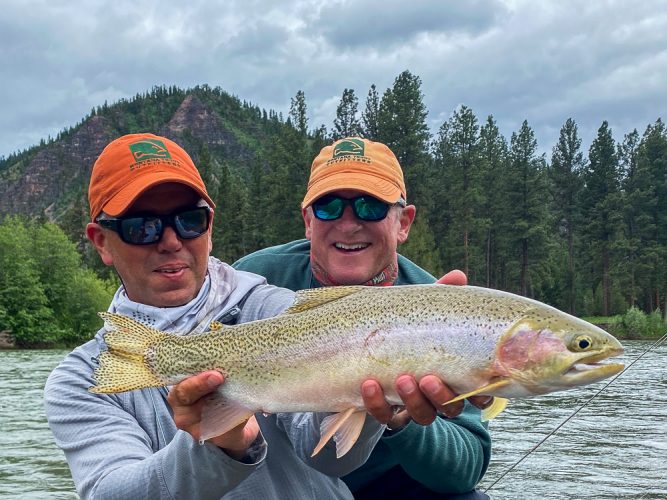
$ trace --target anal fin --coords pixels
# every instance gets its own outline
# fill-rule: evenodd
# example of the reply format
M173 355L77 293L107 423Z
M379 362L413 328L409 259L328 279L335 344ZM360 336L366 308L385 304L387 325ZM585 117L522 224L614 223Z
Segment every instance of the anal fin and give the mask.
M364 424L366 416L366 412L352 407L342 412L328 416L322 422L320 427L321 437L311 456L315 456L326 444L333 437L336 444L336 454L337 458L344 456L352 447L356 442L360 434Z

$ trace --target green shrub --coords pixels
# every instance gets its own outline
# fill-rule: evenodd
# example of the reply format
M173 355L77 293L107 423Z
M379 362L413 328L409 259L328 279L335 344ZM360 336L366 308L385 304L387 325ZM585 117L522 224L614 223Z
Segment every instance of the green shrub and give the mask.
M628 338L637 339L647 335L647 327L648 325L647 318L644 312L633 306L622 315L621 322L621 326L624 333Z
M9 331L19 347L45 347L77 344L91 338L102 323L96 313L106 308L113 295L113 283L99 279L91 270L84 267L74 245L58 227L49 223L43 224L32 222L16 217L9 217L0 222L0 331Z
M657 309L647 316L647 329L650 336L657 337L661 336L667 332L667 322L663 320L661 310Z

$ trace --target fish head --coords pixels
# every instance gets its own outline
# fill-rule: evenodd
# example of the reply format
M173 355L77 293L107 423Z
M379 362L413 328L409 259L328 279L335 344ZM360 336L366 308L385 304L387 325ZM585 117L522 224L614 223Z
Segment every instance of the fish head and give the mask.
M623 347L617 339L600 328L585 321L558 311L531 312L513 324L500 340L496 352L496 369L500 376L511 381L499 396L512 397L524 397L536 394L542 394L572 388L597 382L621 372L625 365L618 363L602 363L609 358L623 353Z

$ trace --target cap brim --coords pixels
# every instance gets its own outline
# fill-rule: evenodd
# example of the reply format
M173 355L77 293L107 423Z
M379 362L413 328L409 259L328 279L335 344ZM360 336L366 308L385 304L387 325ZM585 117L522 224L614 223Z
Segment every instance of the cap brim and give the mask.
M139 176L125 186L117 193L102 207L102 211L107 214L114 217L122 215L144 192L150 188L160 184L171 182L183 184L191 188L199 194L212 208L216 206L206 192L202 191L201 187L195 183L181 176L176 176L169 172L157 172L153 171L149 175Z
M314 201L322 196L335 191L346 189L357 190L366 193L379 199L387 203L396 203L400 198L402 194L400 189L394 184L388 181L381 179L376 176L355 171L356 172L337 172L314 182L309 188L302 203L302 208L308 207Z

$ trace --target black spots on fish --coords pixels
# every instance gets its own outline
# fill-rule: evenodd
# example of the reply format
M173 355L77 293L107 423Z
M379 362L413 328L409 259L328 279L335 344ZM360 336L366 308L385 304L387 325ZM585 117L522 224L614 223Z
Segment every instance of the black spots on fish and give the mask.
M153 327L155 326L155 318L144 313L138 312L139 311L136 311L132 312L132 317L136 322L141 323L148 326Z

